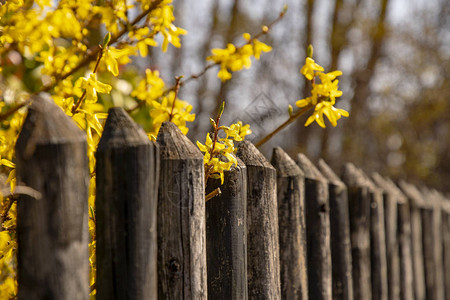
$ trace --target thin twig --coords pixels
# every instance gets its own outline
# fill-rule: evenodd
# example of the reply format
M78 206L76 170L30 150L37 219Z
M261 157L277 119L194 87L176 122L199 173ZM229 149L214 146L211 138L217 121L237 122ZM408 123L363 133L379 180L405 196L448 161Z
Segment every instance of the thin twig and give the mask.
M31 103L33 99L31 96L30 98L19 104L13 107L4 113L2 114L0 114L0 122L5 120L16 112L23 107L27 106L27 105L31 104Z
M211 199L221 194L221 192L220 188L217 188L214 190L205 197L205 202L206 202Z
M309 104L309 105L301 109L294 114L290 116L288 120L287 120L274 130L254 145L257 147L259 147L265 143L269 140L276 134L293 122L299 117L305 113L309 110L314 107L313 105Z
M86 95L86 88L76 103L74 103L71 111L73 115L77 112L78 109L81 105ZM97 72L100 61L103 56L104 50L102 46L100 44L99 46L99 56L98 56L96 64L93 71L94 75Z
M179 90L180 86L180 80L181 80L183 76L179 76L175 78L176 82L175 88L175 92L174 99L172 105L171 111L169 117L169 121L172 121L173 116L174 118L174 113L175 105Z
M254 40L269 32L271 27L280 21L284 16L286 12L284 9L277 18L268 25L262 27L264 28L252 38L243 45L237 48L236 51L237 51L245 45L250 44ZM180 81L179 84L180 87L192 80L197 79L203 76L208 70L217 65L221 63L219 62L217 63L210 63L205 66L204 69L197 73L191 75ZM126 110L129 114L141 108L145 105L146 101L140 101L136 106L130 109ZM169 88L163 92L163 96L177 88L178 86L174 85Z

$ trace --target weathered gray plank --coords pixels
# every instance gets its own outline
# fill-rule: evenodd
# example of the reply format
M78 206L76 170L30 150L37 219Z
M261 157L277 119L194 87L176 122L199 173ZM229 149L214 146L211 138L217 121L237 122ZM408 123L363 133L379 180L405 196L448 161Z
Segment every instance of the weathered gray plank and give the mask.
M225 172L225 179L223 185L220 184L220 179L210 179L207 184L206 193L207 194L220 187L222 194L213 198L206 203L206 238L208 278L208 299L244 300L248 299L247 281L247 240L246 229L247 177L245 164L238 158L238 165Z
M426 299L439 300L444 300L444 292L443 269L442 253L441 216L441 205L439 199L435 197L432 191L424 187L421 192L424 201L424 205L421 211L422 220L423 246L425 274Z
M275 168L277 172L277 189L279 236L280 262L281 299L297 299L308 300L307 271L307 256L306 252L307 248L305 219L304 186L304 173L296 164L281 148L277 147L273 151L271 163Z
M328 188L328 183L325 178L309 160L305 155L299 153L297 163L305 175L305 214L307 238L308 278L308 289L310 299L332 299L332 294L331 254L330 241L330 226L329 211Z
M372 299L371 276L370 243L370 207L371 201L369 188L366 183L365 177L361 173L353 164L347 163L344 167L342 177L343 182L347 185L348 191L351 242L352 252L352 267L354 294L354 299L361 300L368 300Z
M159 155L158 148L155 143L150 141L145 133L128 115L123 108L111 108L104 127L104 131L99 143L96 155L97 160L96 169L96 230L97 244L96 248L97 256L97 299L155 299L157 295L157 256L156 233L156 216L157 194L159 178Z
M400 283L399 287L400 291L400 299L405 300L414 299L413 272L412 244L411 229L411 221L409 204L407 198L397 186L388 178L384 178L386 186L385 187L388 193L394 197L397 204L397 232L399 260L399 277Z
M386 252L387 270L388 299L400 299L400 268L398 236L397 237L398 214L397 193L381 175L375 172L372 176L374 183L383 191L384 220Z
M28 195L20 195L17 203L18 269L19 299L89 299L88 224L88 190L89 174L88 170L86 136L59 107L57 107L50 98L43 96L35 98L30 108L16 145L17 161L17 177L19 182L39 192L43 196L38 200Z
M247 266L248 296L252 299L280 299L280 277L279 254L278 219L276 176L276 171L273 167L253 144L248 141L243 141L238 144L237 155L246 166L247 172Z
M372 289L372 299L387 300L388 298L387 273L386 248L385 233L384 209L382 190L375 186L375 185L366 174L361 171L366 178L367 185L369 186L369 190L371 201L370 221L371 249L371 267Z
M325 162L322 158L318 164L319 169L328 181L330 209L330 222L332 266L332 289L333 299L353 300L353 290L352 267L351 252L350 231L349 218L348 195L346 186Z
M160 299L207 299L206 254L206 246L204 176L203 156L196 146L186 137L180 131L177 126L170 122L164 122L161 127L157 139L161 152L160 160L161 168L158 198L158 214L157 218L158 242L158 293Z
M424 260L423 256L422 233L422 220L420 211L423 204L422 196L416 187L404 181L400 181L399 184L400 188L408 199L410 208L411 226L411 241L412 245L413 267L413 274L414 294L416 300L422 300L426 299L425 288L425 281Z

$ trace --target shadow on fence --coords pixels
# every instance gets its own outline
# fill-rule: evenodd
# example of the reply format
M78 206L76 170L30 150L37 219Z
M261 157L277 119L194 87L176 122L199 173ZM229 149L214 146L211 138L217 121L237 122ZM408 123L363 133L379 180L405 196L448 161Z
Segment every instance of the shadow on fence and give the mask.
M295 161L280 148L274 149L270 164L250 141L238 144L238 165L226 172L221 194L205 203L205 191L211 191L221 184L219 180L204 181L203 157L199 150L172 123L163 123L156 142L150 142L141 128L119 107L110 111L97 152L96 179L97 299L362 299L419 299L450 300L450 201L437 191L416 187L406 182L395 183L377 174L369 176L352 164L346 164L340 179L322 159L316 166L305 155L299 154ZM19 299L89 299L87 205L89 175L86 154L86 138L67 116L50 102L40 99L30 109L17 144L17 171L19 181L42 194L40 201L29 196L20 196L18 203L18 263Z

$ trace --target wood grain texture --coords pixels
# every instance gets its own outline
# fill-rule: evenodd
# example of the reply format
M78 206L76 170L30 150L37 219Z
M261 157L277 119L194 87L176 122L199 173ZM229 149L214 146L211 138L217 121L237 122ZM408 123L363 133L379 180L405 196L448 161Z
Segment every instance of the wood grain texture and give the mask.
M39 200L26 195L20 195L17 204L18 264L18 299L89 299L88 210L88 190L89 174L88 169L86 136L60 108L55 105L52 99L42 96L34 99L24 123L16 145L17 163L17 177L19 182L39 192L42 196Z
M361 300L368 300L372 299L371 276L370 245L370 196L369 189L361 172L352 163L346 163L343 170L342 179L348 189L349 210L350 220L350 227L352 254L352 267L354 294L354 299Z
M222 192L221 195L214 197L206 203L206 236L208 279L208 299L244 300L248 299L247 281L247 240L246 229L247 177L245 164L238 158L238 165L225 172L224 184L222 186L219 179L209 179L206 190L207 195L219 186Z
M237 157L239 157L246 166L247 172L247 267L248 295L250 299L280 299L280 277L279 254L278 215L276 176L276 171L274 168L254 145L248 141L243 141L238 144Z
M399 260L399 285L400 299L404 300L413 299L414 297L414 291L413 264L412 247L411 226L410 207L407 198L397 186L388 178L384 178L384 188L386 192L394 198L397 204L397 233ZM391 293L392 296L392 291L390 287Z
M384 216L385 216L384 220L386 249L387 271L388 299L400 299L400 270L399 247L399 239L397 235L398 229L398 210L397 193L381 175L375 172L372 176L373 182L381 189L383 194Z
M97 192L96 196L97 278L97 299L155 299L157 295L157 263L156 226L156 210L159 175L159 151L155 143L150 141L145 133L128 115L123 108L111 108L97 149L96 182Z
M425 206L421 209L422 218L423 250L425 270L425 277L426 299L439 300L444 300L444 289L443 272L442 245L441 208L440 199L430 190L423 187L421 191Z
M328 182L304 154L298 154L297 159L297 165L301 168L305 175L305 215L307 238L308 276L308 290L310 299L332 299L332 278L331 259L329 205L328 192Z
M372 290L372 299L387 300L388 298L387 266L386 251L385 226L384 209L383 197L382 190L378 188L366 174L361 171L361 172L365 177L369 190L371 202L370 207L371 208L370 217L371 255L371 268Z
M348 200L348 195L346 186L326 163L322 158L318 164L319 170L328 181L330 209L330 224L332 264L332 291L333 299L349 300L353 300L353 285L352 270L351 249Z
M273 151L271 162L277 172L277 191L278 213L279 235L280 263L281 299L295 299L308 300L307 255L307 244L305 218L304 177L304 173L296 164L281 148L277 147Z
M400 181L399 185L403 193L407 197L410 209L411 227L411 241L412 249L413 271L413 277L414 295L416 300L422 300L426 299L425 282L424 260L423 255L422 232L422 228L421 207L424 205L421 193L417 189L416 187L404 181Z
M207 275L205 230L205 201L203 156L197 147L171 122L164 122L161 127L157 139L161 152L160 160L161 168L158 198L158 215L157 219L158 241L158 293L160 299L207 299Z

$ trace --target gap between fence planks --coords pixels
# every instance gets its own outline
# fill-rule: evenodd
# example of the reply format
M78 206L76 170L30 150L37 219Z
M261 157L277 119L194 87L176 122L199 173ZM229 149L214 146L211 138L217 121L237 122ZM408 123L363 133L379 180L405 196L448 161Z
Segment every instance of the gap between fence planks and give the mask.
M158 197L157 223L158 237L158 294L160 299L207 299L207 283L205 211L204 176L203 156L199 150L179 129L176 125L170 122L164 122L160 128L157 139L160 146L160 155L161 170Z
M247 277L247 241L246 226L247 218L246 214L247 192L247 176L245 164L238 158L238 165L233 167L228 171L224 172L224 182L222 186L219 179L209 179L207 184L206 195L220 186L222 193L210 200L206 204L206 239L208 279L208 299L244 300L248 299Z
M308 275L308 284L309 298L318 300L322 299L331 300L332 296L331 252L330 245L330 225L329 212L328 189L328 182L304 154L298 154L297 159L297 165L301 168L305 175L305 216L307 241Z
M145 133L128 115L123 108L111 108L108 115L96 154L96 238L97 268L96 299L154 299L157 295L157 268L156 261L157 257L156 236L156 210L159 173L159 155L158 148L155 143L150 141Z
M279 234L280 264L281 299L297 299L308 300L307 256L306 253L307 247L305 218L304 177L304 173L288 155L279 147L273 149L271 163L277 172L277 191Z
M349 213L347 188L345 185L326 163L321 159L318 164L319 170L328 181L330 212L330 226L332 265L332 292L334 300L353 300L353 287L352 270L351 247L350 236Z
M89 240L88 223L88 188L89 176L88 169L86 136L61 109L54 104L53 100L43 96L36 96L29 110L16 144L17 162L17 181L39 192L42 196L39 200L27 195L20 195L17 201L18 269L18 299L89 299L89 263L88 244Z

